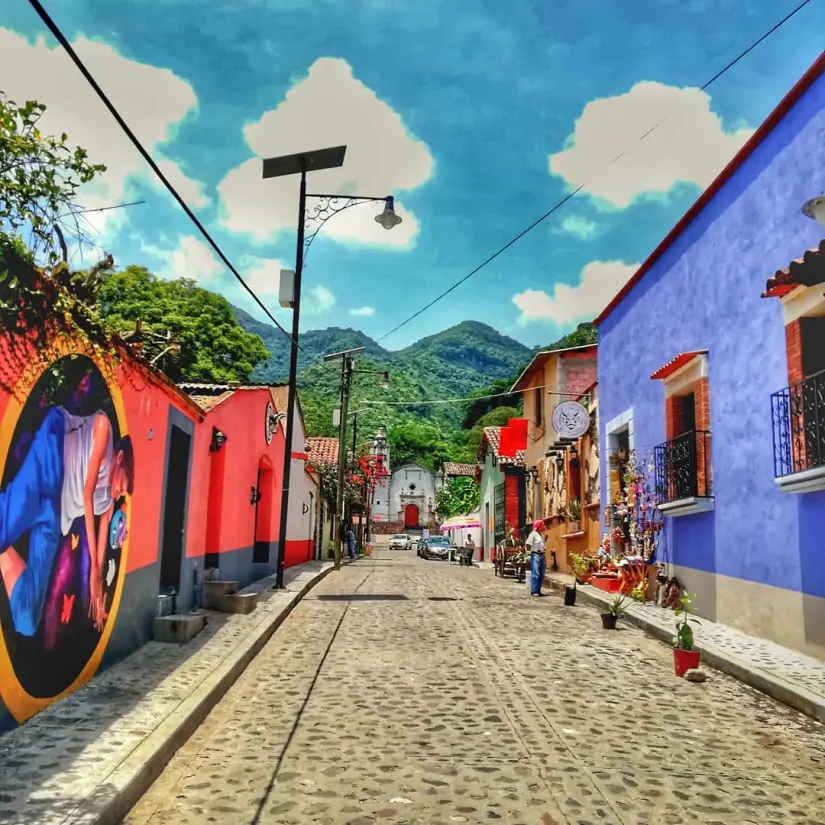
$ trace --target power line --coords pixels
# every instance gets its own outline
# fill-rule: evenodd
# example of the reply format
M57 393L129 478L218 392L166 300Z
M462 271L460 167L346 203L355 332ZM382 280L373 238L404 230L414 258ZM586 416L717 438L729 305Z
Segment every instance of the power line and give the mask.
M134 146L158 178L199 231L218 257L280 332L291 340L292 336L276 319L243 278L204 226L167 178L152 157L139 140L79 57L61 30L38 0L29 0L29 3L93 89ZM323 363L315 356L309 355L314 360Z
M474 269L436 297L426 305L377 339L379 343L414 320L476 274L531 231L585 188L587 184L581 184L559 201L550 209ZM749 46L704 84L698 90L704 91L717 80L812 1L804 0L800 4ZM604 166L610 166L620 159L632 148L646 138L668 119L663 118L638 138L634 144L614 157Z
M413 406L456 403L481 400L518 395L523 391L516 391L514 392L504 392L492 394L471 396L472 397L427 400L387 401L380 400L376 401L362 401L363 404L374 406L378 405L395 406ZM586 392L578 393L569 393L548 391L548 394L576 398L580 398L590 394ZM544 389L546 385L538 385L527 388L530 389Z

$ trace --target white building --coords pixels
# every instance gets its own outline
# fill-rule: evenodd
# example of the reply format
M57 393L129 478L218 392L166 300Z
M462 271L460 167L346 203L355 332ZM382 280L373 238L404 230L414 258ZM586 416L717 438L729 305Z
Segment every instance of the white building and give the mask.
M396 469L391 475L389 487L390 520L397 522L399 529L408 530L422 529L429 526L435 517L436 482L433 473L415 464L409 464Z

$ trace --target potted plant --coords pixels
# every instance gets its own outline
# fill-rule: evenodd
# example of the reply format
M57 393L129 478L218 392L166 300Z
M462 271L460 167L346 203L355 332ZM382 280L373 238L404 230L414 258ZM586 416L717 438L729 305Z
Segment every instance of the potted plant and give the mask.
M689 670L698 668L700 660L700 652L694 648L694 636L691 624L699 624L699 620L692 618L693 608L692 601L694 597L690 594L684 594L680 600L680 606L673 612L678 618L676 629L676 635L673 639L674 664L676 676L682 677Z
M609 606L607 612L601 613L603 628L607 629L616 630L617 621L625 615L628 602L623 596L620 595L615 597Z
M568 530L570 534L574 534L580 532L581 526L581 505L579 499L572 499L569 503L565 514L569 524Z
M587 556L579 554L570 554L570 560L577 583L585 584L589 582L592 574L594 560L592 556Z

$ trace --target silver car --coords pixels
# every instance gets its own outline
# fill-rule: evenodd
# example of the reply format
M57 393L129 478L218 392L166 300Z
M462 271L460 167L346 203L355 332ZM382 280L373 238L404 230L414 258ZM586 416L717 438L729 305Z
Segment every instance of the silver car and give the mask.
M410 536L406 534L399 534L394 536L390 539L389 548L391 550L406 550L410 547L412 540Z
M452 546L451 542L446 538L439 536L437 537L431 537L427 539L423 553L424 558L431 559L448 560Z

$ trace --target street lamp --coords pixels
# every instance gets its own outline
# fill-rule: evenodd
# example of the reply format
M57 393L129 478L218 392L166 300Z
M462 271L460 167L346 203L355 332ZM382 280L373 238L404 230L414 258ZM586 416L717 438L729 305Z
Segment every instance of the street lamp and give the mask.
M391 196L377 197L313 194L306 192L306 172L342 167L345 158L346 145L263 159L263 179L300 174L296 255L296 263L291 291L291 305L293 312L290 351L287 410L279 535L276 564L276 589L283 589L284 556L288 522L289 493L295 416L301 283L305 257L313 240L325 222L335 214L363 202L385 202L384 212L375 218L386 229L390 229L402 221L394 212L394 200ZM307 198L317 199L319 203L309 215L307 211Z

